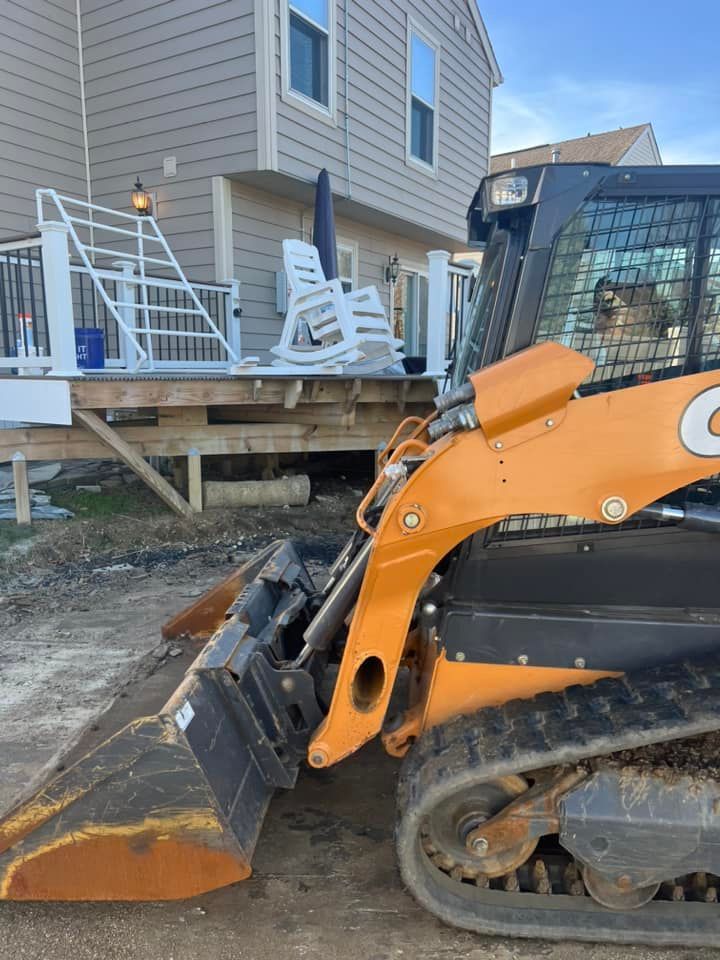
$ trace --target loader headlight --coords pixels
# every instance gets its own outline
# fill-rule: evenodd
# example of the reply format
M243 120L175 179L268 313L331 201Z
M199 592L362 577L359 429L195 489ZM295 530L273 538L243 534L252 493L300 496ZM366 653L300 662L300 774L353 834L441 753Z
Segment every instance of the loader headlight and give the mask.
M506 206L523 203L526 201L528 193L528 179L524 176L508 176L498 178L491 183L491 203L496 206Z

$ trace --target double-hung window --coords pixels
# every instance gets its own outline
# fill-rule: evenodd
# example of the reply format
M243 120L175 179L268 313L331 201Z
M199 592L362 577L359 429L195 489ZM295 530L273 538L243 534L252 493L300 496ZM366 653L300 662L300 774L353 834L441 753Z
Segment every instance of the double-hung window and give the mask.
M331 23L329 6L330 0L288 0L289 36L289 87L291 91L326 109L330 110L330 41Z
M435 169L437 164L437 106L438 84L438 49L427 37L422 35L411 24L408 31L408 115L408 153L409 159Z

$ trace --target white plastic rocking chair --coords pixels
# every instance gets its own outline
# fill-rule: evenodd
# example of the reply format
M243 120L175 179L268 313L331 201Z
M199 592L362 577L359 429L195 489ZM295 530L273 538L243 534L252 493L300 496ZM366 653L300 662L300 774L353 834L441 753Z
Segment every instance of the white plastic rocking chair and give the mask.
M316 247L298 240L283 240L283 249L285 270L290 293L287 313L279 345L270 349L284 364L296 364L303 367L341 365L348 372L377 372L402 359L402 341L394 338L376 288L368 287L346 294L337 279L326 280ZM306 326L310 342L306 344L294 342L300 325Z

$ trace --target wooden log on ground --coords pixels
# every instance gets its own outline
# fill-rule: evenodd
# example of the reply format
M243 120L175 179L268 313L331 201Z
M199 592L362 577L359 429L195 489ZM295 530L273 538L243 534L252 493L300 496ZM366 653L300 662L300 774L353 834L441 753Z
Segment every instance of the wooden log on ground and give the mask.
M202 484L204 504L206 508L215 507L293 506L306 506L309 500L310 490L310 481L308 475L296 475L272 480L254 481L207 481Z

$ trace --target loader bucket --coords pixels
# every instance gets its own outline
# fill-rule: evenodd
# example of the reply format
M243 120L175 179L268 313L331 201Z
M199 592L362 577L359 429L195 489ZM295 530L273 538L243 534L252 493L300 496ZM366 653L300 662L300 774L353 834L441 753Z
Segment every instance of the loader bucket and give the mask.
M239 572L243 588L224 620L159 714L130 723L14 809L0 824L0 900L147 900L184 898L246 878L263 819L274 789L293 787L310 735L322 718L311 674L291 667L307 622L306 602L314 586L291 544L281 541Z

